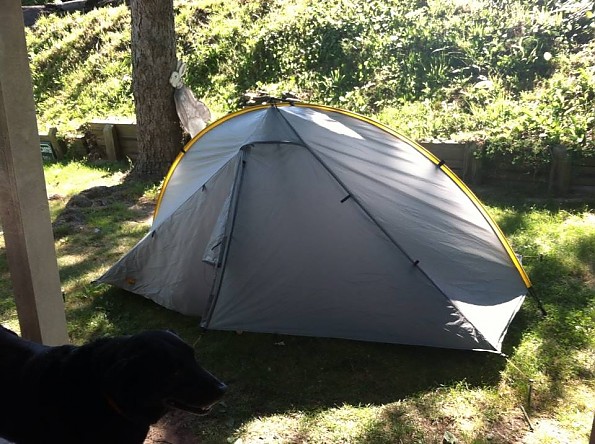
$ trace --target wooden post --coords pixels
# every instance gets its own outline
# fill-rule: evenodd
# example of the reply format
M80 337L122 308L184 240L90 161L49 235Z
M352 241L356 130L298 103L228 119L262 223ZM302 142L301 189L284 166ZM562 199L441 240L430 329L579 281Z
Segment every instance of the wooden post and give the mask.
M482 163L481 158L476 155L479 149L478 143L473 142L467 142L464 147L463 178L468 184L479 185L482 179Z
M106 148L106 154L109 161L115 161L120 159L120 150L118 137L117 132L115 125L109 123L104 126L103 130L103 134Z
M572 170L571 159L565 146L558 145L551 148L551 152L552 160L550 170L548 189L551 192L561 195L565 195L569 193L571 184L571 176Z
M29 339L51 345L68 343L64 310L42 164L26 45L21 2L16 0L3 1L0 10L0 103L0 211L8 260L22 335Z
M48 131L48 137L54 149L57 159L61 160L65 157L66 151L63 142L58 139L57 134L57 128L51 127Z

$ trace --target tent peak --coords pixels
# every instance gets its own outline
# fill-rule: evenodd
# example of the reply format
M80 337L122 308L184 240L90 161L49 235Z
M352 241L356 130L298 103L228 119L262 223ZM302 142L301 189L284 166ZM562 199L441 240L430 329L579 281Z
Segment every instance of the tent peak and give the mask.
M240 102L243 107L246 107L267 104L274 105L280 103L287 103L291 105L302 101L298 96L293 93L289 92L282 92L281 97L277 97L268 93L264 91L258 91L254 92L248 91L242 95Z

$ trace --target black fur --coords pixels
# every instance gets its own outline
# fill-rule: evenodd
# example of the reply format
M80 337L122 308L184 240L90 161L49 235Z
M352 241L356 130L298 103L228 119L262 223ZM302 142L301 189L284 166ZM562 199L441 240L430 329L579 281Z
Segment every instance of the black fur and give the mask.
M53 347L40 345L20 338L12 331L0 326L0 436L20 444L56 443L67 444L130 444L143 442L151 425L160 419L171 406L200 414L207 412L210 406L222 397L226 389L225 385L197 364L191 347L170 331L150 331L130 336L101 339L79 347L68 345Z

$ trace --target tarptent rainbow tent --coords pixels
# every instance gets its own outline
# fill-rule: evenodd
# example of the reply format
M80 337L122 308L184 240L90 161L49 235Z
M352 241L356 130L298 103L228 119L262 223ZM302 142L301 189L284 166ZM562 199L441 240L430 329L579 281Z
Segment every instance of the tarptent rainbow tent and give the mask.
M204 128L184 149L166 177L150 232L99 279L144 296L181 313L201 316L202 325L209 329L267 332L500 352L505 333L528 292L531 283L504 236L478 200L449 168L425 149L388 128L359 115L333 108L303 104L254 106L229 115Z

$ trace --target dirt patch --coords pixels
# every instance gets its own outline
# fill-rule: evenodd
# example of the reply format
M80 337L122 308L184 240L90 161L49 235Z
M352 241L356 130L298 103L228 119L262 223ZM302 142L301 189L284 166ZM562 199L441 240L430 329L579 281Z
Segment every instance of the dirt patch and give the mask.
M198 444L201 442L192 434L190 425L194 416L188 413L180 411L171 411L155 424L151 427L144 444ZM12 444L12 443L0 437L0 444Z
M192 432L191 423L197 418L192 414L180 411L171 411L159 421L151 427L144 444L197 444L201 442Z
M148 219L152 216L155 206L154 200L143 197L138 198L130 196L125 185L110 186L98 186L83 191L76 195L70 197L64 208L56 218L53 224L55 238L59 238L65 235L86 230L86 224L85 210L93 208L98 209L107 208L116 202L124 203L137 214L136 218L143 221ZM48 200L62 200L66 197L56 194L48 196Z

